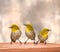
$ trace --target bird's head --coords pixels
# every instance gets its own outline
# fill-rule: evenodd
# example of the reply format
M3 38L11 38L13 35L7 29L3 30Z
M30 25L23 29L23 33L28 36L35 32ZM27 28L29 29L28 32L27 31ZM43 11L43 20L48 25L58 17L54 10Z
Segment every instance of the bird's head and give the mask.
M46 28L44 28L43 31L47 32L52 31L50 29Z
M26 25L26 30L27 32L32 31L33 31L33 28L31 24L24 24L25 27Z
M14 24L13 24L9 27L12 31L13 32L14 32L18 30L19 30L19 29L18 25Z
M51 30L47 28L43 28L41 32L42 35L47 35L50 30L51 32Z

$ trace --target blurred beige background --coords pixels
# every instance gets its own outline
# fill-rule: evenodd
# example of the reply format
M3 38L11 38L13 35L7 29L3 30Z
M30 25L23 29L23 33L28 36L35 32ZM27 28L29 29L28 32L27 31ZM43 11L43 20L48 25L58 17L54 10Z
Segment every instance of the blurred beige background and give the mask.
M52 30L49 34L49 37L47 41L49 43L60 43L60 0L0 0L0 42L10 42L10 35L11 31L8 27L12 24L16 24L20 27L22 31L22 35L20 39L21 39L22 43L23 42L28 38L25 36L25 27L22 25L25 23L32 23L33 26L35 31L36 35L37 36L39 32L42 28L47 27L51 29ZM36 42L38 40L36 36ZM30 39L29 42L32 42Z

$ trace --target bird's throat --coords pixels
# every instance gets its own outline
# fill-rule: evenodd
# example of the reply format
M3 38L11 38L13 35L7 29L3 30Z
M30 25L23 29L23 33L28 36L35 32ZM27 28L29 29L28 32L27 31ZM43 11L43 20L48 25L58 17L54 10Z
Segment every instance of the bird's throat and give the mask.
M16 29L12 29L12 32L16 32L18 30Z
M32 31L27 28L26 29L26 32L29 32Z

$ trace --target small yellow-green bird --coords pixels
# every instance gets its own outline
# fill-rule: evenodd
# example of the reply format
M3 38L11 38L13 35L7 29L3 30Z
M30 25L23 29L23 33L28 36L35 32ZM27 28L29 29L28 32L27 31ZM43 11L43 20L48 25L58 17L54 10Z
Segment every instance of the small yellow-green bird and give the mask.
M20 38L22 33L18 26L19 25L13 24L9 27L11 30L11 34L10 39L11 37L11 45L12 43L12 42L16 42L17 39L21 44L22 42L18 39Z
M48 40L48 32L51 31L51 30L47 28L43 28L39 34L38 35L38 39L40 39L36 42L38 43L39 40L40 42L41 43L47 44L46 43L47 38Z
M24 24L26 27L25 33L28 39L23 43L26 44L26 42L30 39L34 41L35 44L35 33L33 28L31 24Z

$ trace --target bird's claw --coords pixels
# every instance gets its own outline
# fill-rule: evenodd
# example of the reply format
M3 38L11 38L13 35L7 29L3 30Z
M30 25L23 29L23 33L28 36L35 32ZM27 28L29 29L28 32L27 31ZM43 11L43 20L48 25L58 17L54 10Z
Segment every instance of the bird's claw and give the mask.
M9 43L12 44L12 42Z
M38 40L37 42L34 44L38 44Z
M26 42L23 43L26 44Z
M34 42L34 44L38 44L38 40L37 42Z
M46 42L43 43L46 45Z
M19 43L22 44L22 42Z

